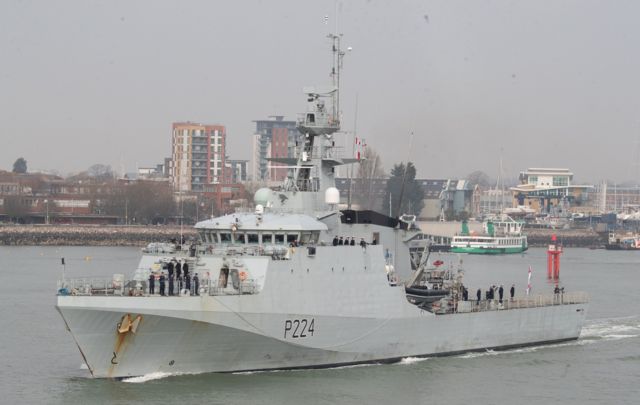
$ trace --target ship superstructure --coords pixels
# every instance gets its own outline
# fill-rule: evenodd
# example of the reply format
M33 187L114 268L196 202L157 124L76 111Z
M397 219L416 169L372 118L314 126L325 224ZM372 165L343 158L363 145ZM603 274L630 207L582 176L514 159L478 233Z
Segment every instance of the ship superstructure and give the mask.
M521 297L501 302L469 299L459 269L429 262L427 253L412 261L407 244L419 234L410 216L394 218L372 211L339 210L339 194L334 185L334 167L357 161L339 156L334 142L340 127L339 98L339 74L343 56L338 35L330 35L334 57L332 87L306 89L308 109L297 121L301 134L294 159L273 159L290 167L292 173L279 189L261 189L254 195L255 208L196 223L200 241L192 246L149 245L130 281L120 274L106 280L63 280L58 290L57 307L93 376L118 378L158 372L175 373L221 372L317 367L397 360L407 356L443 355L468 351L521 346L574 339L579 336L587 306L584 294L565 294L561 297ZM168 272L176 261L189 268L189 282ZM167 296L166 278L172 279L174 296ZM163 281L163 295L149 284Z

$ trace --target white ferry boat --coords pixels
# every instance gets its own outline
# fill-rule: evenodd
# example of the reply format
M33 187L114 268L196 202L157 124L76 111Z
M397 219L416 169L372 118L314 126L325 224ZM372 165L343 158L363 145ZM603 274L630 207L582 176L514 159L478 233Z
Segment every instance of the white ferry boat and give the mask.
M507 219L495 222L491 221L487 221L484 225L486 234L480 235L473 235L463 229L462 235L457 235L452 238L451 251L455 253L486 254L499 254L520 253L525 252L528 248L527 236L522 234L523 223L511 219L507 217Z

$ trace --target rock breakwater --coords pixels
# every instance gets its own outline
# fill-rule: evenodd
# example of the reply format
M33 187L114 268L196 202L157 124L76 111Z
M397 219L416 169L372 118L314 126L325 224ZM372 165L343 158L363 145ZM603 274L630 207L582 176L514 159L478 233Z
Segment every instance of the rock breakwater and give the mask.
M168 226L99 226L37 225L6 225L0 227L0 245L19 245L88 246L144 246L151 242L167 242L172 239L179 239L181 232L180 227ZM191 227L183 227L182 232L185 239L196 238L196 231Z

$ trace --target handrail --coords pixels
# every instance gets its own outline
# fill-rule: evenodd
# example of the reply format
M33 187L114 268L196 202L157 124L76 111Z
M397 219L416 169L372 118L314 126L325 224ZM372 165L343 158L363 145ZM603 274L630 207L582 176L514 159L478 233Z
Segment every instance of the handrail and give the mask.
M498 310L507 310L553 306L560 305L582 304L590 302L587 292L572 292L570 293L563 293L548 295L541 295L518 297L513 299L507 298L503 299L502 304L498 299L480 300L457 301L451 300L447 301L447 308L440 308L436 305L434 312L440 314L458 312L456 313L469 312L480 312Z
M73 279L58 280L58 286L57 295L92 296L118 296L139 297L160 296L159 281L156 280L154 294L150 294L148 280L118 280L103 278L73 278ZM251 279L240 281L238 289L218 287L219 280L210 278L208 279L200 279L198 294L215 296L220 295L232 295L255 294L259 292L258 284L255 280ZM179 296L182 295L178 288L178 281L174 282L175 290L174 295ZM165 295L168 294L168 280L165 284ZM230 278L228 284L232 283ZM194 285L192 282L191 286L193 289Z

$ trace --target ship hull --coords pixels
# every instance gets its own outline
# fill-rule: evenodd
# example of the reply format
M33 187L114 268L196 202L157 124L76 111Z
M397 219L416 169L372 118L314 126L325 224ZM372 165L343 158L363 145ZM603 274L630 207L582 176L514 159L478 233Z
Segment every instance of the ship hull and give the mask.
M605 244L605 249L608 250L640 250L640 247L639 247L632 245L627 245L615 243L613 244Z
M521 246L511 247L465 247L455 246L451 248L451 252L454 253L482 254L494 255L499 254L509 254L522 253L528 249Z
M122 378L158 372L176 374L184 373L231 372L278 369L311 368L374 362L387 362L410 356L439 356L479 350L525 346L577 339L584 321L587 304L570 304L531 308L437 315L410 306L415 313L394 319L371 316L325 316L313 314L282 314L251 312L219 311L213 308L221 303L209 297L163 298L170 310L158 311L158 305L130 306L137 299L123 297L121 308L106 308L99 297L73 297L59 297L58 309L75 340L92 375L96 377ZM125 316L140 319L136 332L119 333L117 328ZM293 331L293 327L287 328L290 321L303 319L314 322L312 329ZM86 304L94 299L96 308ZM210 299L216 303L202 303ZM203 312L202 307L212 309Z

